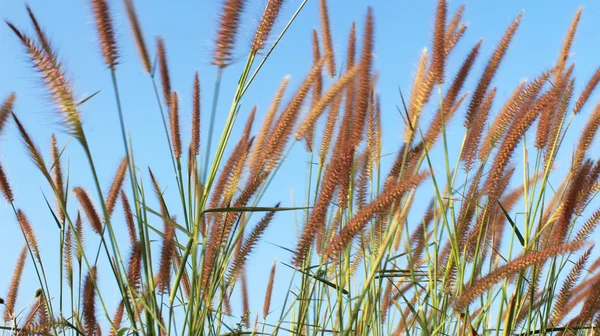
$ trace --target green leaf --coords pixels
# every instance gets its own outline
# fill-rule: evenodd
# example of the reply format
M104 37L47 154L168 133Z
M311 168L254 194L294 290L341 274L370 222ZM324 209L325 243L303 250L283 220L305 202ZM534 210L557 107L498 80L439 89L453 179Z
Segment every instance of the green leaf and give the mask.
M522 235L518 229L516 225L509 215L505 209L499 201L497 201L505 216L513 228L514 231L522 247L526 246L525 245L524 239Z

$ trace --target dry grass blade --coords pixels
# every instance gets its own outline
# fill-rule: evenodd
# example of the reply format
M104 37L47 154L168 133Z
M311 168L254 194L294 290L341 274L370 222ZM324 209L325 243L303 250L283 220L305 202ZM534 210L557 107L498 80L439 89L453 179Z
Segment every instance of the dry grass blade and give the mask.
M117 64L118 51L113 26L110 16L110 9L107 0L91 0L93 12L96 23L96 27L101 45L102 54L106 64L109 68L114 69Z
M5 303L4 321L7 322L16 317L15 306L17 298L22 276L25 263L27 255L27 246L24 246L19 255L16 266L15 266L7 297Z

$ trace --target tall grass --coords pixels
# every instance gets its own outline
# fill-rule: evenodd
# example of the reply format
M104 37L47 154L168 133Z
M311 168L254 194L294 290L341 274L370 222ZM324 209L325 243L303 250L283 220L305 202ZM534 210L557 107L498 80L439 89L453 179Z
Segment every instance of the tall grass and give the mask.
M593 110L572 153L564 140L573 119L589 108L588 100L600 80L600 70L592 75L582 93L574 92L573 68L568 57L582 11L576 13L554 66L531 80L520 83L506 101L498 102L494 80L522 20L520 13L506 30L472 88L464 87L480 54L481 41L472 48L454 74L446 62L465 31L462 7L450 14L445 0L437 1L431 51L423 50L409 96L401 96L405 130L390 168L382 164L382 113L374 65L376 12L367 9L362 33L352 24L345 53L335 53L327 1L319 0L321 30L313 32L313 58L303 79L291 89L287 76L273 91L274 98L261 126L255 126L255 107L246 120L239 120L240 102L276 46L307 1L303 1L271 45L267 44L284 1L269 0L256 28L221 134L213 134L223 71L230 71L246 0L223 0L212 61L217 70L209 125L200 125L201 77L194 75L190 142L186 151L180 124L187 121L179 110L181 95L172 90L166 39L156 37L156 67L132 0L125 0L125 10L145 74L154 87L153 97L160 111L174 175L161 177L137 161L124 116L129 112L121 105L119 42L112 23L112 13L107 0L90 0L101 52L110 79L123 143L123 158L109 185L100 179L95 155L90 148L75 91L60 58L31 9L27 7L33 34L6 21L58 108L57 118L83 154L92 176L91 186L72 186L63 166L65 150L53 135L50 142L51 161L46 161L13 106L24 94L8 93L0 108L0 133L13 121L29 155L51 189L55 200L47 200L48 218L56 223L60 239L57 254L40 249L34 225L20 208L28 201L14 196L15 188L0 163L0 192L13 211L25 241L4 299L4 325L0 327L6 334L135 335L190 335L295 334L389 335L590 334L600 327L600 259L595 259L589 239L600 221L600 211L581 219L600 187L600 162L588 156L600 124L600 103ZM249 304L248 274L255 273L247 264L264 233L281 211L295 211L303 222L294 246L280 247L291 253L290 260L274 261L270 273L262 275L267 288L261 312ZM276 186L272 182L295 142L304 142L310 159L306 196L299 207L265 203L260 199ZM34 267L40 289L27 307L16 306L24 267ZM464 117L461 149L457 155L449 147L448 122ZM572 164L559 184L549 182L557 156L573 156ZM113 278L119 301L110 302L98 282ZM98 246L85 242L82 232L87 224L99 239ZM294 271L289 282L276 274L284 267ZM127 227L127 244L114 233L117 227ZM425 109L436 111L431 123L421 122ZM120 198L125 221L112 215ZM287 286L287 296L277 297L272 290ZM425 200L430 205L420 214L414 205ZM44 267L52 257L58 261L59 270ZM235 123L245 124L239 137L232 132ZM208 144L200 144L200 134L207 128ZM438 156L431 153L435 145L443 148ZM516 207L525 209L518 218L513 214ZM235 290L242 302L231 302ZM524 155L514 160L521 147ZM206 158L198 160L203 147ZM523 171L522 183L515 173Z

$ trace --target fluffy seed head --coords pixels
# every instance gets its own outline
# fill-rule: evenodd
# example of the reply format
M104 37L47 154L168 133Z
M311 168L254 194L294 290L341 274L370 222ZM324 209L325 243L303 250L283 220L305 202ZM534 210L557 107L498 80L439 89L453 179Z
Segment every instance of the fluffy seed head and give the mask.
M200 116L201 112L200 97L200 86L199 75L197 71L194 76L193 91L193 97L192 120L192 137L190 143L190 153L195 156L199 155L200 141Z
M176 159L179 160L181 157L181 138L180 131L179 116L178 97L177 92L174 91L171 96L170 115L170 124L172 141L173 151Z
M149 53L143 36L140 23L137 16L133 2L133 0L125 0L125 5L129 23L132 31L137 49L141 59L144 70L148 73L151 73L152 69L151 64Z
M218 29L215 49L213 53L213 59L212 63L220 68L224 68L231 64L233 58L232 55L240 23L241 15L245 5L246 0L224 0L222 11L220 17L220 23Z
M168 66L166 50L164 39L161 37L156 38L158 59L159 66L159 70L161 78L162 86L163 96L166 106L171 106L171 93L172 95L170 77Z
M324 47L325 51L327 65L329 72L330 77L334 77L336 72L336 68L335 63L333 49L331 32L329 18L328 9L327 5L326 0L319 0L320 15L321 25L322 30Z
M16 99L16 95L13 91L3 102L1 106L0 104L0 134L1 134L12 111L15 99Z
M107 0L92 0L91 2L97 30L101 45L102 54L106 64L109 68L114 69L117 64L118 54L117 46L114 33L112 21L110 15L110 9Z
M74 193L81 205L93 229L97 234L102 235L102 223L99 215L88 194L84 189L80 187L73 188Z
M432 68L432 76L435 83L441 84L444 80L444 73L446 53L445 48L445 31L447 11L447 5L446 0L439 0L437 6L433 40L433 56L431 64Z
M119 195L119 191L121 190L127 169L128 165L128 158L124 157L120 164L118 169L113 180L112 184L106 199L106 207L109 218L112 214L115 206Z
M263 14L255 34L251 48L252 52L256 52L264 48L265 43L269 36L283 3L283 0L269 0Z
M15 306L17 298L23 271L27 255L27 246L24 246L20 254L15 267L10 285L9 290L5 304L4 321L7 322L11 320L16 314L15 310Z
M1 164L0 165L0 191L8 203L13 203L14 201L14 197L11 186L10 185L8 181L7 177Z

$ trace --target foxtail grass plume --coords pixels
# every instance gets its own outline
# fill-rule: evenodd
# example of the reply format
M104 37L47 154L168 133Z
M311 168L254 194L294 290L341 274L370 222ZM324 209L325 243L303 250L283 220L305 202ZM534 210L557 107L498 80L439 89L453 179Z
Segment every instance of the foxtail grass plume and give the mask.
M212 64L217 66L222 69L230 65L233 59L233 50L235 46L236 39L240 24L241 15L244 9L246 1L244 0L224 0L222 10L220 16L215 48L213 55L213 59Z
M157 57L159 69L162 85L162 91L164 100L167 107L171 107L171 97L172 93L171 88L171 84L169 70L168 66L166 49L164 40L161 36L156 39L157 49Z
M51 57L55 57L53 49L51 46L50 42L34 14L32 10L28 4L26 4L26 9L28 13L30 20L33 25L38 39L41 46L46 53Z
M440 84L444 82L445 62L446 55L445 44L445 34L447 10L447 5L446 0L439 0L437 6L433 40L433 49L431 65L432 67L432 76L435 83Z
M107 0L91 0L92 7L99 39L100 41L102 54L106 64L110 69L114 70L119 56L112 22L110 15L111 15L109 6Z
M269 314L271 303L274 284L275 275L277 262L275 260L272 265L266 291L264 304L263 307L263 317L265 320L268 314Z
M63 254L65 269L65 277L70 287L73 288L73 234L69 225L65 234L64 245L64 249Z
M58 147L56 136L53 134L51 138L52 169L51 170L53 174L55 187L56 187L57 199L57 209L61 222L64 221L65 217L62 204L66 206L66 201L62 169L60 159L60 153Z
M121 324L123 319L124 311L124 304L122 300L117 307L117 310L116 310L112 320L112 327L109 336L117 336L117 332L121 329Z
M598 68L588 82L585 88L582 92L575 105L573 112L577 115L582 110L585 104L588 100L590 96L600 81L600 68Z
M331 31L329 17L327 4L326 0L319 0L320 18L323 37L324 50L325 52L327 65L329 72L330 77L334 77L336 73L336 68L333 50L333 47Z
M10 285L8 294L4 303L5 307L4 318L5 323L9 321L14 317L16 317L17 312L15 310L15 306L17 298L22 276L27 255L27 246L24 246L21 251L17 260L17 263L15 267Z
M2 134L2 132L12 112L13 106L16 99L16 95L13 91L8 97L7 96L0 106L0 134Z
M178 160L181 158L181 140L179 118L179 108L178 97L177 92L174 91L171 96L170 103L171 101L170 108L170 126L172 141L173 150L175 158Z
M159 270L157 274L157 282L156 286L159 293L168 293L170 289L171 281L171 276L173 257L172 257L176 247L175 242L175 227L165 221L164 228L164 235L162 248L161 253L160 263Z
M476 119L481 103L485 96L495 74L509 47L511 41L520 23L522 16L522 12L513 22L506 31L504 35L494 51L477 85L472 97L465 119L465 125L468 129L475 118Z
M277 18L281 8L284 0L269 0L264 11L257 29L255 33L251 48L251 52L255 53L264 48L266 40L268 39L271 31Z
M133 246L137 240L137 235L133 215L130 203L129 204L128 198L125 192L121 189L121 197L122 205L124 210L125 216L130 242Z
M582 12L582 8L579 8L576 13L572 21L566 36L563 43L555 69L555 81L558 82L562 78L565 67L577 28L581 17Z
M113 183L111 185L110 189L106 198L106 210L109 218L111 217L115 206L126 175L128 164L128 158L124 157L121 162L117 171L113 179Z
M28 219L23 211L19 209L17 212L17 219L31 251L36 260L41 263L41 256L39 248L39 244L32 226Z
M79 113L76 109L76 104L71 84L67 77L65 72L54 53L50 54L42 50L36 42L23 33L15 26L11 23L7 22L8 26L16 35L24 46L32 64L41 75L43 81L50 92L55 103L62 112L64 121L70 133L74 136L81 142L85 141L84 137Z
M355 114L353 117L353 134L352 132L353 145L357 144L361 141L363 134L363 130L365 123L365 119L369 105L369 101L371 96L371 76L374 42L374 22L373 11L370 6L367 11L364 33L363 46L360 62L361 71L358 75L357 98L355 108Z
M83 290L83 322L85 329L87 335L91 335L100 336L96 333L98 322L97 324L96 311L96 293L97 271L96 266L93 266L89 271L85 278Z
M142 33L141 26L134 7L133 0L125 0L125 5L129 23L133 34L135 43L144 69L147 73L151 73L152 67L148 50Z
M200 123L201 107L200 84L199 75L197 71L194 76L193 91L193 96L192 119L192 134L190 144L190 152L193 156L197 156L199 154L200 142Z
M102 235L103 228L102 227L102 223L99 215L88 194L84 189L80 187L73 188L74 193L85 213L89 221L92 228L97 235Z
M0 191L8 203L13 203L14 201L14 195L11 187L8 181L8 179L5 173L4 169L0 163Z
M542 265L550 258L557 255L572 252L580 249L586 245L582 242L573 242L557 246L553 246L540 251L527 252L521 256L511 261L504 265L497 268L490 273L480 278L466 288L462 295L459 296L454 303L454 306L457 311L463 311L469 306L471 302L499 281L504 279L511 275L523 270L532 265Z
M593 112L586 123L578 142L576 150L574 155L573 166L575 168L579 167L582 163L597 133L600 126L600 101L596 106Z

